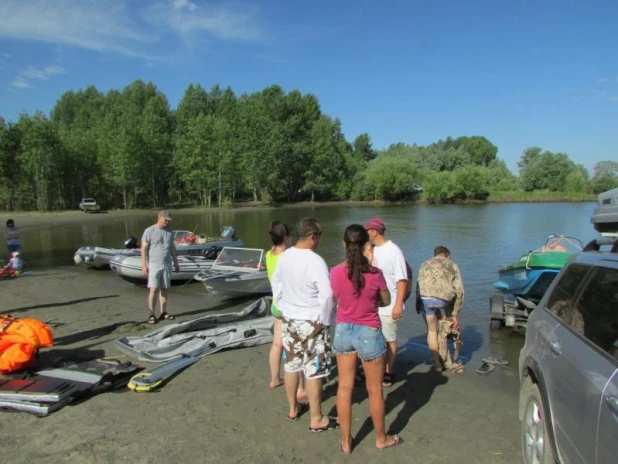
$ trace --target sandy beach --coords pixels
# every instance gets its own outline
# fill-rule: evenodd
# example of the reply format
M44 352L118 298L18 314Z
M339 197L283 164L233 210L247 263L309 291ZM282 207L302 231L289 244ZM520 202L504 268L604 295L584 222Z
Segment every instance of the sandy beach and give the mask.
M287 411L283 389L268 389L267 346L222 352L205 357L173 379L159 391L151 393L135 393L128 390L101 394L42 418L23 413L0 413L0 449L5 463L24 463L39 460L48 463L72 462L87 463L241 462L250 463L359 462L477 463L520 462L515 369L511 368L492 378L479 376L471 368L463 376L454 374L439 376L430 373L424 352L414 364L398 365L399 376L395 386L385 390L389 429L404 436L405 444L383 451L377 451L367 408L367 395L362 384L356 388L353 412L353 431L357 445L351 457L340 455L337 430L314 435L308 431L308 416L291 423L284 418ZM42 352L42 358L60 356L68 358L117 357L130 360L113 347L112 340L128 334L143 334L153 328L146 324L146 290L122 281L109 271L93 271L78 267L60 267L0 283L2 298L0 313L34 317L50 323L54 330L55 346ZM213 313L239 309L247 303L232 305L205 298L199 283L171 291L169 312L177 315L177 320L161 322L157 327ZM324 411L335 415L336 380L335 375L325 386Z

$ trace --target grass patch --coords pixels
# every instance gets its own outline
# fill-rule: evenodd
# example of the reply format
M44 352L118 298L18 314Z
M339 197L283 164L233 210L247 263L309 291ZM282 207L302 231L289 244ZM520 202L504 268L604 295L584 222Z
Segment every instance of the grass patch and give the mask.
M514 191L494 192L489 195L488 202L596 202L598 197L594 194L566 192L555 192L544 190L539 190L537 191L528 192L522 191Z

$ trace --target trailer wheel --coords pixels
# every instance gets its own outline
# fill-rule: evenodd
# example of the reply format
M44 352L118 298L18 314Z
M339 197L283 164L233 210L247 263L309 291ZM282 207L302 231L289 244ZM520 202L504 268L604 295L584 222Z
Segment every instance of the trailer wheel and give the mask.
M503 294L495 294L490 297L490 326L491 330L498 330L503 327L504 323L504 306L505 300Z

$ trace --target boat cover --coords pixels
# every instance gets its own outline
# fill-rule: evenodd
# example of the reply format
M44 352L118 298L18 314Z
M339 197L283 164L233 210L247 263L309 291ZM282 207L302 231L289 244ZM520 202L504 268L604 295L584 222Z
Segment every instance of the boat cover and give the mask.
M159 362L167 361L184 356L192 356L199 357L214 353L223 349L231 348L257 346L272 342L272 321L269 317L272 297L263 297L238 312L231 313L207 315L191 320L166 326L140 337L123 337L114 341L115 345L119 350L140 361Z

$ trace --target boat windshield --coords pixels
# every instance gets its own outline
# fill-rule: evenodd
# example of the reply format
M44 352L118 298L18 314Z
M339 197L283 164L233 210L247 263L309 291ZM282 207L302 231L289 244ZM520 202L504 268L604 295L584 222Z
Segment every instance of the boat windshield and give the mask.
M226 269L242 271L257 271L265 269L264 250L260 249L233 247L224 247L213 264L213 269Z
M574 237L567 236L563 235L551 234L547 238L545 243L539 251L544 252L554 251L574 253L581 251L583 249L583 245L580 240Z

